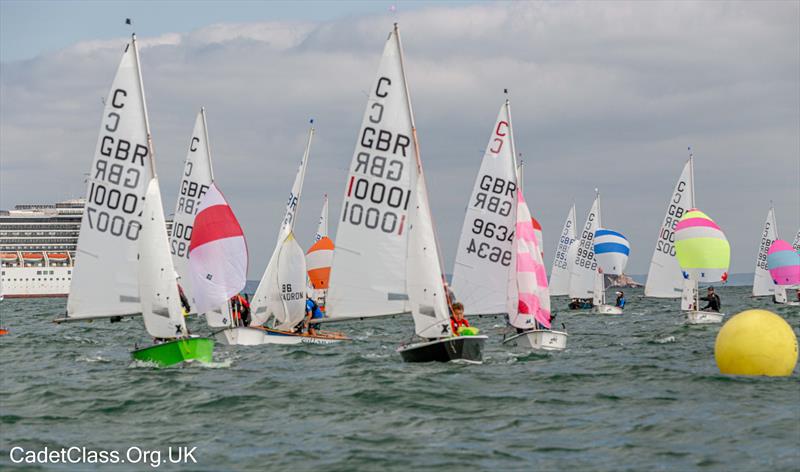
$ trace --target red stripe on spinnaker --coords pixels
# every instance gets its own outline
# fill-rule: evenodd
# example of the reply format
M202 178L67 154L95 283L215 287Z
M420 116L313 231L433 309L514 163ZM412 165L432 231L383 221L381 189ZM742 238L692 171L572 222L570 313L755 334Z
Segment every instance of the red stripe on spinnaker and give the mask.
M204 244L218 240L233 237L243 237L243 232L231 209L228 205L214 205L203 210L195 217L190 244L190 252L196 248Z

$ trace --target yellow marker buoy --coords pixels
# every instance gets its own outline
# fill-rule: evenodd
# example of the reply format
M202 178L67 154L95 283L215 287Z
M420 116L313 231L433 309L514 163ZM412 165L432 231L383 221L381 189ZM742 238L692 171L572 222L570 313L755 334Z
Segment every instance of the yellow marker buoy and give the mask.
M715 344L715 357L718 368L724 374L745 375L788 376L792 374L798 360L798 344L796 335L789 324L781 317L767 310L751 309L740 313L729 319L718 333Z

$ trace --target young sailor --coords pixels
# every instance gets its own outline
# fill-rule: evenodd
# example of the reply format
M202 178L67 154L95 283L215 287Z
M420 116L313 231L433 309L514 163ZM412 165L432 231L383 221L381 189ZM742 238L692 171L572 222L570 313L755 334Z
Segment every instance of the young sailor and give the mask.
M721 301L719 296L715 292L713 287L708 287L707 292L707 296L700 298L700 300L708 302L706 306L701 309L702 311L711 310L709 311L719 312L721 307Z
M616 294L617 298L616 299L615 306L616 306L620 308L624 308L626 301L624 297L624 293L621 291L617 291Z
M464 316L464 309L463 304L459 302L452 303L452 313L450 319L451 326L453 335L460 336L459 329L463 327L470 327L470 324Z
M315 319L319 319L323 318L323 314L316 302L312 298L308 297L306 303L306 316L303 322L303 326L307 326L308 334L314 336L318 335L316 331L320 329L320 323L309 324L311 320Z

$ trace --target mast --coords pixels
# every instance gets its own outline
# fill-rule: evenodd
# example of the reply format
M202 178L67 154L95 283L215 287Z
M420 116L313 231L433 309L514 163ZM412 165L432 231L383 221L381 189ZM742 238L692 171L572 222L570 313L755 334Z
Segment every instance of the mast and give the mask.
M693 153L691 146L688 147L689 155L690 173L690 177L691 183L690 181L691 195L690 208L695 208L695 197L694 176Z
M308 161L310 154L310 150L313 137L315 130L314 125L314 120L313 118L309 120L310 126L307 143L304 153L300 181L300 191L298 192L296 208L295 208L293 217L290 226L290 230L293 231L296 217L299 213L300 197L305 176Z
M149 154L149 161L151 173L153 178L157 178L155 162L155 157L149 120L146 103L144 86L141 71L140 61L135 32L132 35L132 44L134 51L137 73L141 96L141 104L143 109L144 119L147 137L147 142Z
M214 177L211 153L210 143L208 135L208 128L206 120L205 108L201 106L201 113L203 124L203 128L207 154L209 171L210 173L211 181L214 182Z
M415 121L405 69L403 48L399 32L399 27L398 23L394 23L394 30L399 52L399 58L400 66L406 98L412 132L412 136L417 166L417 174L422 177L422 183L426 196L428 193L421 161L421 157ZM437 255L442 286L448 306L452 310L450 303L450 297L448 294L441 256L441 252L435 225L428 206L425 210L429 213L428 217L434 230L434 240L436 245Z

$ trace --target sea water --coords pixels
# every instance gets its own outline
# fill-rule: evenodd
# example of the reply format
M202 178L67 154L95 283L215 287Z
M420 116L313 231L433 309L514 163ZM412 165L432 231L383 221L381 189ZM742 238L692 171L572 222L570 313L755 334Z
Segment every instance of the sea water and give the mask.
M405 364L394 350L412 333L411 319L403 317L325 325L349 334L354 341L336 345L263 346L245 347L217 345L212 366L191 365L161 369L133 363L129 351L150 342L139 319L55 325L50 321L65 311L65 299L8 299L0 303L2 322L11 332L0 339L0 465L1 469L32 467L12 462L10 452L76 447L119 452L123 461L131 448L162 452L158 468L189 470L565 470L588 471L652 470L789 471L800 469L800 375L783 378L721 376L716 367L712 348L720 326L684 326L678 311L679 300L643 299L641 290L625 290L629 302L622 317L567 310L564 297L553 298L558 324L564 323L570 335L566 352L543 355L514 356L501 347L503 319L474 316L470 321L488 336L483 365ZM767 299L751 299L748 286L720 288L724 312L730 315L755 306L780 313L798 333L800 308L775 306ZM167 461L168 448L195 448L189 464L178 467ZM86 470L86 464L47 464L44 469ZM146 470L154 465L128 462L112 470ZM195 333L208 332L199 319L189 322Z

